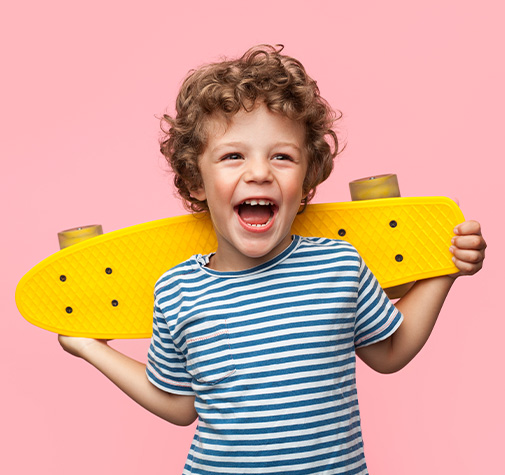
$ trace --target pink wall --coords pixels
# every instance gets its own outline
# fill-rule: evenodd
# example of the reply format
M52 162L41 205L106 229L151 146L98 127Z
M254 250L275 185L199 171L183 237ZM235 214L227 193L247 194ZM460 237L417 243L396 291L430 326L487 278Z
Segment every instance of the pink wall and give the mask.
M285 43L286 53L298 57L317 80L323 95L346 115L341 127L349 143L328 183L322 187L316 201L348 201L347 181L367 175L397 172L403 195L445 195L458 198L467 217L481 220L489 246L485 269L477 277L460 279L449 297L435 332L420 356L401 373L383 377L360 365L358 378L367 456L371 475L482 474L501 466L504 414L502 337L505 325L498 301L502 280L503 249L496 240L503 235L502 207L495 201L503 191L504 40L502 2L486 0L480 2L427 0L420 2L267 1L241 2L220 0L174 4L168 1L106 2L29 1L11 2L0 18L1 62L1 192L3 232L1 238L1 397L0 472L7 474L135 474L152 472L179 475L193 431L172 427L138 408L92 368L62 352L54 335L29 325L19 316L14 301L15 284L32 265L57 250L56 231L83 224L102 223L106 231L181 213L157 150L158 123L154 116L172 108L179 84L189 69L225 55L236 56L255 43ZM147 340L115 343L136 358L145 359Z

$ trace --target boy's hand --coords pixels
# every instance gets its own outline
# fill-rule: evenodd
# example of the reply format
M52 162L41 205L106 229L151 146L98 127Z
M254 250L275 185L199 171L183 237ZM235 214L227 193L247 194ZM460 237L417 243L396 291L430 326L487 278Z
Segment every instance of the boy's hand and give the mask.
M456 278L463 275L472 275L476 273L482 268L485 255L485 251L487 244L482 236L480 224L476 221L467 221L456 226L455 231L455 236L452 240L452 245L450 249L454 257L453 258L454 264L461 271L450 276Z
M64 350L73 355L82 358L101 372L130 397L139 404L154 414L171 423L182 426L192 424L198 416L194 406L195 397L191 395L179 395L164 391L151 384L146 375L146 365L127 356L107 345L107 340L98 340L89 338L71 337L59 335L58 339Z
M89 338L73 337L66 336L62 335L58 335L58 340L63 349L70 354L74 356L82 358L84 354L85 350L95 345L106 345L106 340L97 340Z

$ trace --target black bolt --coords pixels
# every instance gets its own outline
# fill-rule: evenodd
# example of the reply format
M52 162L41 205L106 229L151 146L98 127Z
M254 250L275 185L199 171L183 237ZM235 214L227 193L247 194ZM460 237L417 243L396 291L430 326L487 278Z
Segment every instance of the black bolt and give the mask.
M118 305L118 301L116 300L112 300L112 306L117 307Z
M69 314L73 312L73 311L72 307L66 307L66 312Z
M346 235L346 231L344 229L340 229L338 232L339 236L341 236L342 237Z
M65 275L61 275L60 277L60 281L63 282L67 281L66 280L66 276Z
M403 260L403 256L400 254L399 254L395 256L395 260L398 262L402 262Z
M395 228L397 226L397 222L395 220L391 220L393 221L390 221L389 225L391 226L389 227Z
M106 274L110 274L109 275L112 273L112 269L109 267L105 269Z

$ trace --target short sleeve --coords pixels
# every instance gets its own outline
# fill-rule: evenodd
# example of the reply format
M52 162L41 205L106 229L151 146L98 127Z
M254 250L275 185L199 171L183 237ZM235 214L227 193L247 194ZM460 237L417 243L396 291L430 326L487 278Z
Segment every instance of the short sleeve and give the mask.
M362 347L384 340L393 334L400 325L403 319L402 315L391 302L373 274L368 268L361 258L358 286L357 309L354 338L355 348Z
M171 336L165 317L155 302L153 320L153 332L150 347L148 353L148 362L146 368L146 373L149 381L157 387L167 392L182 395L193 395L192 384L192 377L186 370L186 361L185 357L175 345Z

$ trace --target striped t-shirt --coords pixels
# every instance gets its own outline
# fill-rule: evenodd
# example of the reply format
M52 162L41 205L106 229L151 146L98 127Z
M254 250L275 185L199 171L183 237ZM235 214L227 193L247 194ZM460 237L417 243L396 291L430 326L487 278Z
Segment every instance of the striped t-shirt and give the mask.
M294 236L290 246L269 262L247 270L235 272L218 272L207 267L209 256L197 255L170 270L160 278L155 288L154 330L148 357L147 374L152 384L171 393L195 396L198 424L183 474L342 474L366 474L355 378L355 348L371 344L389 337L401 323L402 317L389 300L354 248L344 241Z

